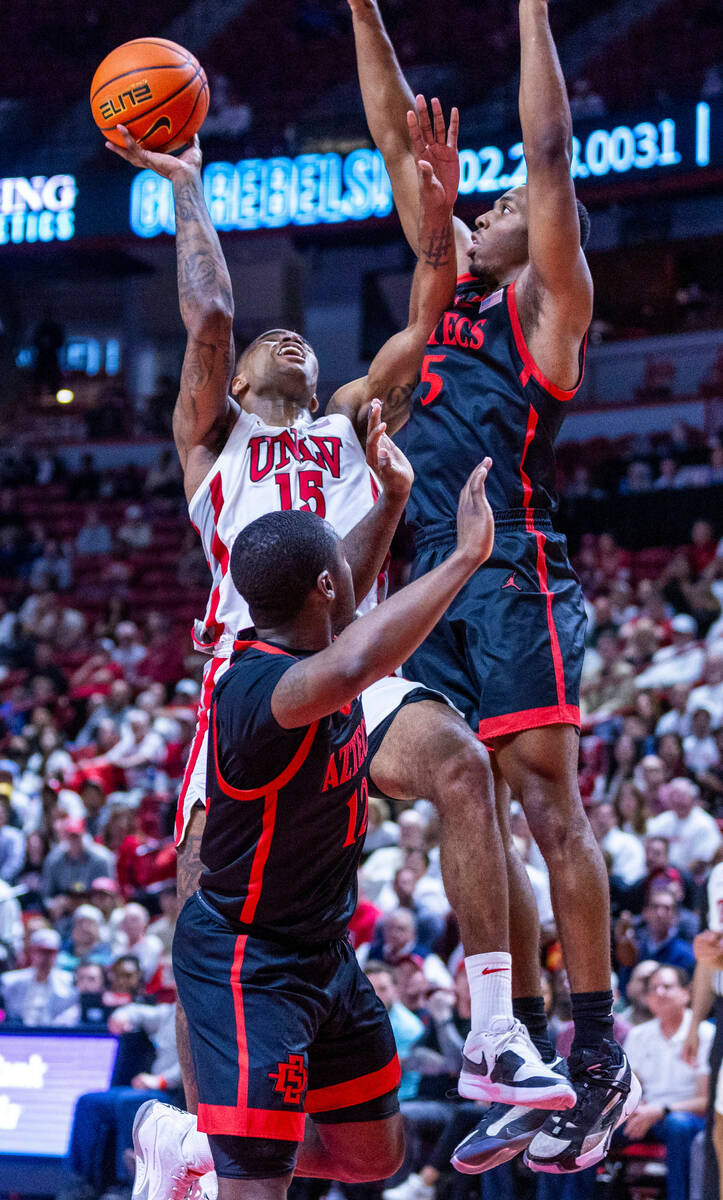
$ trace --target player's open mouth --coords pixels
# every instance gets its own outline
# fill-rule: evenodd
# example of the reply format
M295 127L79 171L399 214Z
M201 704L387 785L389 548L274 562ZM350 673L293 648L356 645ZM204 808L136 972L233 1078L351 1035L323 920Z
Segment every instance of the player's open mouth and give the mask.
M300 347L293 345L287 345L278 350L278 355L303 364L305 361L305 353Z

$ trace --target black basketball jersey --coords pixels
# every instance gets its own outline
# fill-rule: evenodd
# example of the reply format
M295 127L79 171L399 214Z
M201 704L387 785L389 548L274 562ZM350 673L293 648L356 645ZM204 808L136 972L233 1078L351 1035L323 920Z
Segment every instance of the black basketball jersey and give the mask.
M418 387L414 392L404 448L416 475L406 517L417 530L455 522L459 495L472 469L488 454L494 464L485 486L493 510L528 509L554 510L557 502L553 445L565 415L565 404L578 390L565 391L548 382L533 359L525 341L517 309L514 283L486 296L472 274L458 278L454 307L443 315L429 341ZM580 352L580 383L584 364L584 342Z
M289 651L268 643L236 640L230 667L214 688L210 712L207 782L207 817L200 855L207 868L200 878L200 888L215 907L227 917L253 928L260 935L277 933L308 944L342 936L356 907L356 874L366 833L368 800L367 737L360 700L308 726L287 731L277 724L271 710L271 696L282 674L307 654Z

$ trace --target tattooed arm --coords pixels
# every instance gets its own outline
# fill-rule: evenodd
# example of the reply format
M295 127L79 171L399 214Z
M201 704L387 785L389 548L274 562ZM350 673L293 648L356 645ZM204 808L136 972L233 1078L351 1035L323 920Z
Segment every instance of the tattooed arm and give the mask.
M233 360L232 326L234 309L230 278L218 238L204 200L201 177L201 154L198 138L178 157L144 150L122 126L118 126L126 145L121 148L107 142L106 146L136 167L153 170L171 181L175 203L178 287L181 315L187 331L187 342L178 397L173 418L173 432L183 471L186 494L189 499L224 445L237 411L228 393Z
M391 436L408 420L410 397L416 385L427 343L438 321L453 299L456 280L456 266L452 211L457 192L459 169L457 150L458 110L452 109L448 136L440 110L435 109L435 123L432 127L424 100L419 97L416 110L408 112L408 127L416 165L419 206L416 265L411 291L408 325L385 344L372 361L367 375L340 388L331 398L326 412L343 412L351 419L364 445L371 401L374 397L382 400L382 417Z

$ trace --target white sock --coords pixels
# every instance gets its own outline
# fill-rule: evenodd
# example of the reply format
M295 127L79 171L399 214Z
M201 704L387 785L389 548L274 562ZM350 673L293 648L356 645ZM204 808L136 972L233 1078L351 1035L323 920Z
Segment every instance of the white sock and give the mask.
M206 1134L201 1132L195 1127L191 1127L184 1136L181 1143L182 1154L187 1167L200 1174L205 1174L214 1170L214 1165L209 1143Z
M491 1019L495 1017L508 1018L511 1025L513 1018L511 987L511 954L504 952L491 952L467 956L464 961L471 994L471 1027L473 1034L489 1030Z

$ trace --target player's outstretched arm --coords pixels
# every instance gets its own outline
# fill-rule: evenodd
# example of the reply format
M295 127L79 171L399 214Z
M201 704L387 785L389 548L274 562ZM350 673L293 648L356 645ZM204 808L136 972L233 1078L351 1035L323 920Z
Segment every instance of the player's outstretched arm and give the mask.
M343 540L344 552L352 572L356 603L360 604L374 586L384 566L394 534L405 507L413 481L413 469L401 450L391 441L382 418L381 400L373 399L370 406L366 442L367 461L382 485L381 494L367 514L350 531Z
M362 442L365 438L370 405L373 397L382 398L382 416L391 435L408 420L410 399L417 382L427 343L439 319L453 300L456 280L456 269L452 214L459 181L458 134L458 111L452 108L448 132L438 101L433 101L433 124L424 98L420 96L407 118L415 167L418 199L417 263L414 274L407 327L387 341L372 361L367 376L341 387L330 399L327 412L344 412L351 419Z
M562 325L571 336L580 340L588 327L592 313L592 280L580 244L580 229L576 198L571 173L572 143L572 121L565 82L550 28L547 0L520 0L521 69L519 107L527 169L527 209L530 265L528 277L520 280L521 286L542 294L550 300L557 324Z
M366 118L373 141L381 153L391 180L395 203L405 235L413 250L418 252L419 204L415 163L410 140L406 113L415 107L415 99L401 69L393 46L384 25L377 0L348 0L352 14L358 73ZM470 243L470 233L461 221L455 219L454 224L461 259Z
M178 398L173 419L174 438L186 479L186 493L190 498L198 481L187 473L188 456L194 447L201 446L217 453L225 441L236 412L228 393L233 361L233 342L232 331L234 307L230 277L217 234L211 221L203 194L201 175L202 158L198 137L178 156L148 151L138 144L123 126L119 125L125 141L125 148L106 142L106 147L139 169L152 169L172 182L175 206L178 289L181 314L188 335Z
M340 634L332 646L291 667L281 678L272 695L271 706L275 719L283 728L297 728L338 710L372 683L390 673L403 663L428 635L466 582L491 553L494 536L494 521L485 493L485 481L492 462L487 457L471 474L460 496L457 519L457 546L451 555L440 565L384 602L369 614L354 622Z

